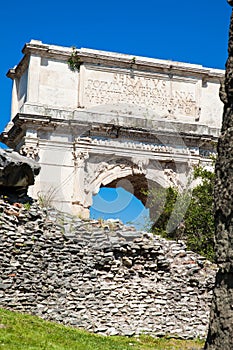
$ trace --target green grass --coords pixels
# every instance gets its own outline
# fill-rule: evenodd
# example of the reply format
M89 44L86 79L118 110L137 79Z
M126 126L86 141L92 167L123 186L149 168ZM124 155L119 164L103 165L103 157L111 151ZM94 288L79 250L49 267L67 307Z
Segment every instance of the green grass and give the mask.
M147 336L142 336L138 338L133 337L129 338L125 337L106 337L92 334L75 328L67 327L51 322L45 321L37 317L13 312L4 309L0 309L0 349L11 350L86 350L153 350L188 350L201 349L204 343L198 340L194 341L184 341L172 339L164 339L166 338L157 339Z

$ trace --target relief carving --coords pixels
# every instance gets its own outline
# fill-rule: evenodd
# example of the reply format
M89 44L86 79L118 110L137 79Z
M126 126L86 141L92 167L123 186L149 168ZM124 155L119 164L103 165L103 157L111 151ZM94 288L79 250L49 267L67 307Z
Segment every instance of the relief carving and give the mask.
M171 146L152 144L143 143L141 142L137 143L130 141L122 141L103 139L92 139L88 137L78 138L77 142L91 144L99 146L114 147L128 149L130 149L147 150L152 152L178 154L190 154L190 150L186 147L180 148L175 148Z
M72 152L74 163L75 166L78 167L83 167L85 162L89 157L89 155L88 151L84 150L76 150Z
M38 160L39 156L39 147L32 145L34 146L30 145L31 146L27 145L23 145L20 149L19 153L22 155L28 157L26 158L30 158L34 160Z
M118 172L127 168L131 170L132 169L133 169L134 164L130 161L126 159L111 159L107 161L109 162L103 161L101 162L97 165L93 167L89 166L89 167L85 173L85 181L84 179L85 187L85 191L88 192L91 185L99 178L101 178L104 173L114 172L114 171Z
M146 174L147 172L147 167L149 163L149 159L138 158L134 158L133 156L132 160L133 162L132 169L132 173L136 175L137 174Z
M164 175L166 180L168 181L169 185L178 189L180 189L182 187L178 177L177 173L172 170L173 169L168 168L166 169L164 169Z

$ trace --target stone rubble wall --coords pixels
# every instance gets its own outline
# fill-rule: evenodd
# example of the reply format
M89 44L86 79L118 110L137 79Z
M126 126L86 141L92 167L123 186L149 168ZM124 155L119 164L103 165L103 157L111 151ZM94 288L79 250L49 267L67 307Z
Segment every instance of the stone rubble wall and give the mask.
M13 310L37 315L43 318L85 329L97 333L111 335L131 335L145 333L160 336L169 334L183 338L206 337L212 292L217 267L204 258L187 250L183 242L168 241L144 232L137 232L131 227L124 226L118 221L84 220L50 209L41 209L35 201L29 208L16 203L12 206L0 199L0 306Z

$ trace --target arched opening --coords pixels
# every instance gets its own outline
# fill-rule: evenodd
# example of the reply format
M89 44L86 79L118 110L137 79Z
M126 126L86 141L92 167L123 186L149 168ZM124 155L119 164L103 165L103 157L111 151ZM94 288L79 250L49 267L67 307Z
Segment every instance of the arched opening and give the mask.
M133 175L130 175L123 178L113 180L113 181L105 185L106 186L101 185L99 192L93 196L93 203L90 209L90 217L96 219L100 218L107 219L111 218L114 219L119 219L125 224L129 224L134 226L138 229L146 229L151 225L150 216L151 218L150 198L148 198L148 192L150 189L150 183L146 178L144 174L137 174Z
M149 209L145 207L141 201L134 195L121 187L114 188L108 187L101 187L97 195L93 196L93 204L90 209L90 217L94 219L100 219L98 218L107 219L118 219L127 225L131 225L138 229L146 229L149 224Z

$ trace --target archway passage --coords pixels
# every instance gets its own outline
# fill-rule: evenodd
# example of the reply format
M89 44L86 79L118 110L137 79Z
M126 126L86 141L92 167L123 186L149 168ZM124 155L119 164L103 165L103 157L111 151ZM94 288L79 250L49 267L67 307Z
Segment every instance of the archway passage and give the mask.
M135 175L130 175L120 179L117 179L106 185L106 187L113 188L117 188L121 187L125 190L129 192L134 195L137 199L141 201L144 206L148 207L147 203L148 195L149 188L148 181L145 176L145 175L141 174L137 174Z
M127 225L131 225L138 229L146 229L149 225L149 209L146 208L139 199L138 199L132 194L121 187L115 188L105 187L101 187L99 193L93 197L93 204L90 209L90 217L94 219L118 219Z
M137 175L131 175L124 178L118 179L115 180L105 186L101 186L99 193L93 197L93 204L90 209L90 217L95 219L99 218L108 219L110 218L115 219L119 219L125 224L129 224L134 226L138 229L145 229L149 224L149 210L147 207L147 201L148 183L144 175L139 174Z
M107 187L116 188L121 187L136 197L143 205L146 210L147 216L148 214L147 221L147 227L148 227L158 220L158 219L161 214L161 209L162 211L166 200L166 189L159 185L157 182L147 179L144 174L133 174L135 175L130 175L120 179L117 179L105 186Z

